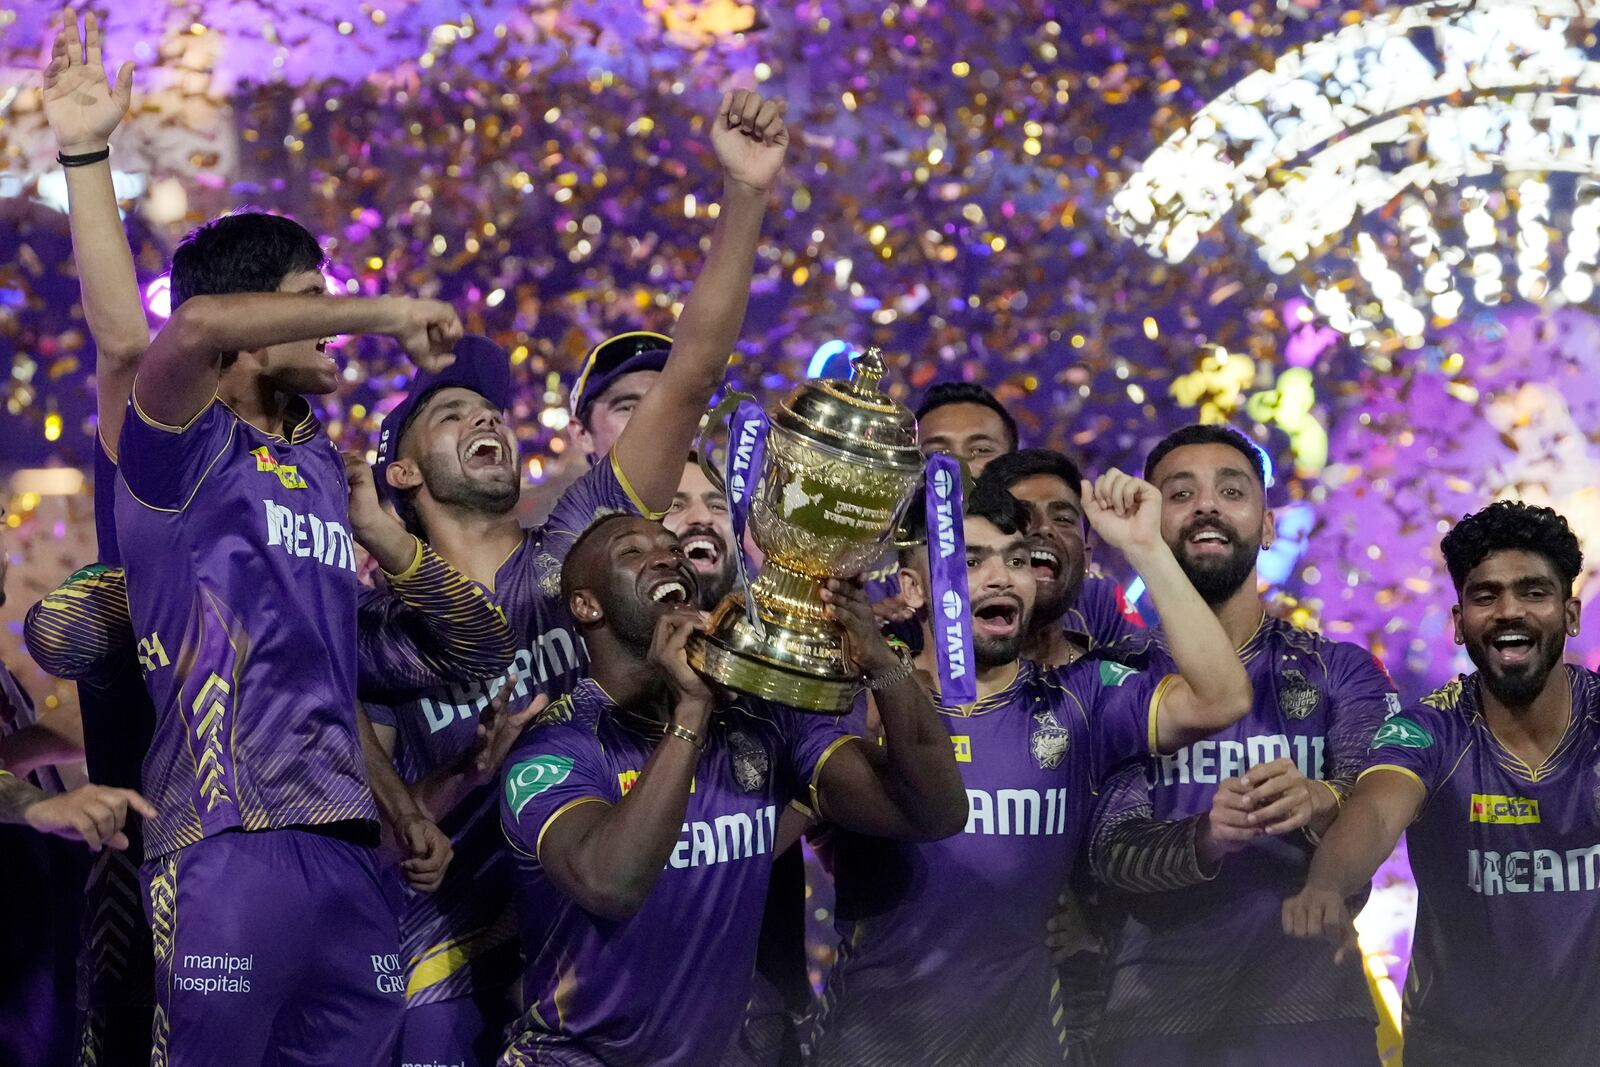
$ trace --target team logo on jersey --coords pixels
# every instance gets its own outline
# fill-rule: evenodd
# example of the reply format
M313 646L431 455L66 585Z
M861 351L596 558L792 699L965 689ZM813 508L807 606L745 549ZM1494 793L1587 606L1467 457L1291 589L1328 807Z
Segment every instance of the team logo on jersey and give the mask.
M770 759L766 750L746 733L736 729L729 736L732 768L736 782L745 792L758 792L765 788L770 771Z
M1470 799L1469 812L1469 822L1492 824L1536 824L1541 821L1538 800L1529 798L1482 794L1473 794Z
M1431 747L1435 740L1427 730L1407 717L1397 715L1384 722L1375 735L1371 745L1373 749L1386 746L1419 749Z
M519 763L513 767L507 778L507 802L514 817L518 817L527 804L538 795L562 783L569 775L574 762L570 757L554 755L539 755Z
M1288 718L1296 720L1306 719L1318 709L1322 698L1321 692L1298 669L1289 669L1282 672L1279 679L1278 698L1280 708Z
M1035 727L1030 738L1031 754L1041 769L1052 770L1060 765L1069 747L1069 733L1056 719L1051 711L1043 710L1034 714Z
M264 445L251 452L256 460L256 469L260 472L269 472L274 474L286 489L306 489L309 485L299 473L296 465L279 463L272 455L268 447Z
M535 557L534 568L540 592L547 598L556 599L560 597L560 583L561 561L549 552L541 552Z
M1100 682L1104 685L1111 687L1119 687L1130 677L1138 673L1135 669L1107 660L1101 660L1098 665Z

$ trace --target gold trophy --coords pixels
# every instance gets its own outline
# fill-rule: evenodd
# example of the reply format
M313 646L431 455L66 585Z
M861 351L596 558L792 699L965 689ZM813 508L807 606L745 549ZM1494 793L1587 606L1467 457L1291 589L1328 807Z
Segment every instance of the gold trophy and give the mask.
M840 715L849 710L864 681L848 657L844 630L824 617L819 587L825 578L853 578L880 560L924 474L914 415L879 389L885 370L880 349L872 348L854 362L851 380L811 380L797 387L771 416L764 461L750 507L750 528L765 558L759 577L749 589L749 611L743 590L732 593L713 610L707 632L689 639L688 663L705 676L732 689L808 711ZM712 483L721 487L723 477L709 463L710 450L703 440L697 454Z

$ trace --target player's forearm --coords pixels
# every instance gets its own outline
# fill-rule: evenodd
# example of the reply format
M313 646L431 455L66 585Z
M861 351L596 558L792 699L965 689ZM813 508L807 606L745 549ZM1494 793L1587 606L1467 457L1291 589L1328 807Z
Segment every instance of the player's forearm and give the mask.
M1129 893L1145 894L1171 891L1194 885L1213 877L1222 858L1219 852L1202 857L1201 837L1204 815L1182 820L1162 820L1136 815L1123 818L1095 833L1091 850L1091 860L1096 879L1104 884Z
M963 830L969 813L964 783L956 766L949 734L940 721L927 691L915 677L907 675L898 682L873 692L882 725L887 760L881 765L885 788L917 840L937 840Z
M579 841L568 867L578 892L578 901L586 910L622 921L633 916L643 905L679 841L700 750L686 740L667 733L658 744L626 795L594 821Z
M396 826L406 817L420 817L422 813L408 788L395 769L390 752L385 749L364 709L358 707L356 713L358 732L368 784L381 815L386 843L392 843Z
M1181 714L1169 716L1164 709L1160 726L1175 745L1209 735L1236 722L1250 711L1252 685L1219 619L1195 589L1164 542L1148 550L1127 557L1143 579L1162 621L1174 662L1195 699L1186 702Z
M65 168L69 210L69 223L85 318L96 345L96 377L117 373L136 362L150 344L149 326L142 305L134 264L115 196L110 160L85 166Z
M1409 820L1399 813L1388 809L1373 792L1358 785L1316 849L1306 880L1307 888L1333 891L1344 897L1353 896L1369 883L1378 869L1391 853Z
M0 769L0 824L26 824L26 810L36 803L47 798L47 794L27 781L4 769Z
M1348 795L1351 783L1347 780L1334 781L1312 780L1310 785L1313 807L1312 814L1305 828L1318 837L1326 834L1340 814L1344 798Z
M715 391L723 384L728 362L741 331L748 302L753 266L768 194L729 181L707 257L674 328L671 354L662 372L613 449L619 465L643 504L652 511L663 511L670 506L701 417Z

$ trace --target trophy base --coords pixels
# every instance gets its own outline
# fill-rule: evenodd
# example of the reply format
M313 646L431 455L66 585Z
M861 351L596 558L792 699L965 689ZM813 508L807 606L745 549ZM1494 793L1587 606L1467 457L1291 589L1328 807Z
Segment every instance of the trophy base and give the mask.
M746 617L742 595L735 592L715 610L708 633L692 635L687 646L688 663L702 675L730 689L805 711L838 716L850 711L865 682L860 675L839 672L838 665L844 662L840 643L827 641L833 635L796 631L762 618L768 632L764 638L754 630ZM824 657L815 656L819 642L836 654Z

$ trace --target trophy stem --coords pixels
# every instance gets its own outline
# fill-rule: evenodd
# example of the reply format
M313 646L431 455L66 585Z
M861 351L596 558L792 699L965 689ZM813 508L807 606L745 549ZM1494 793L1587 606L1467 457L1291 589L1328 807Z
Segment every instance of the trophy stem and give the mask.
M835 628L833 624L825 619L818 580L787 568L779 561L769 560L763 567L751 591L762 619L777 626L810 630Z

